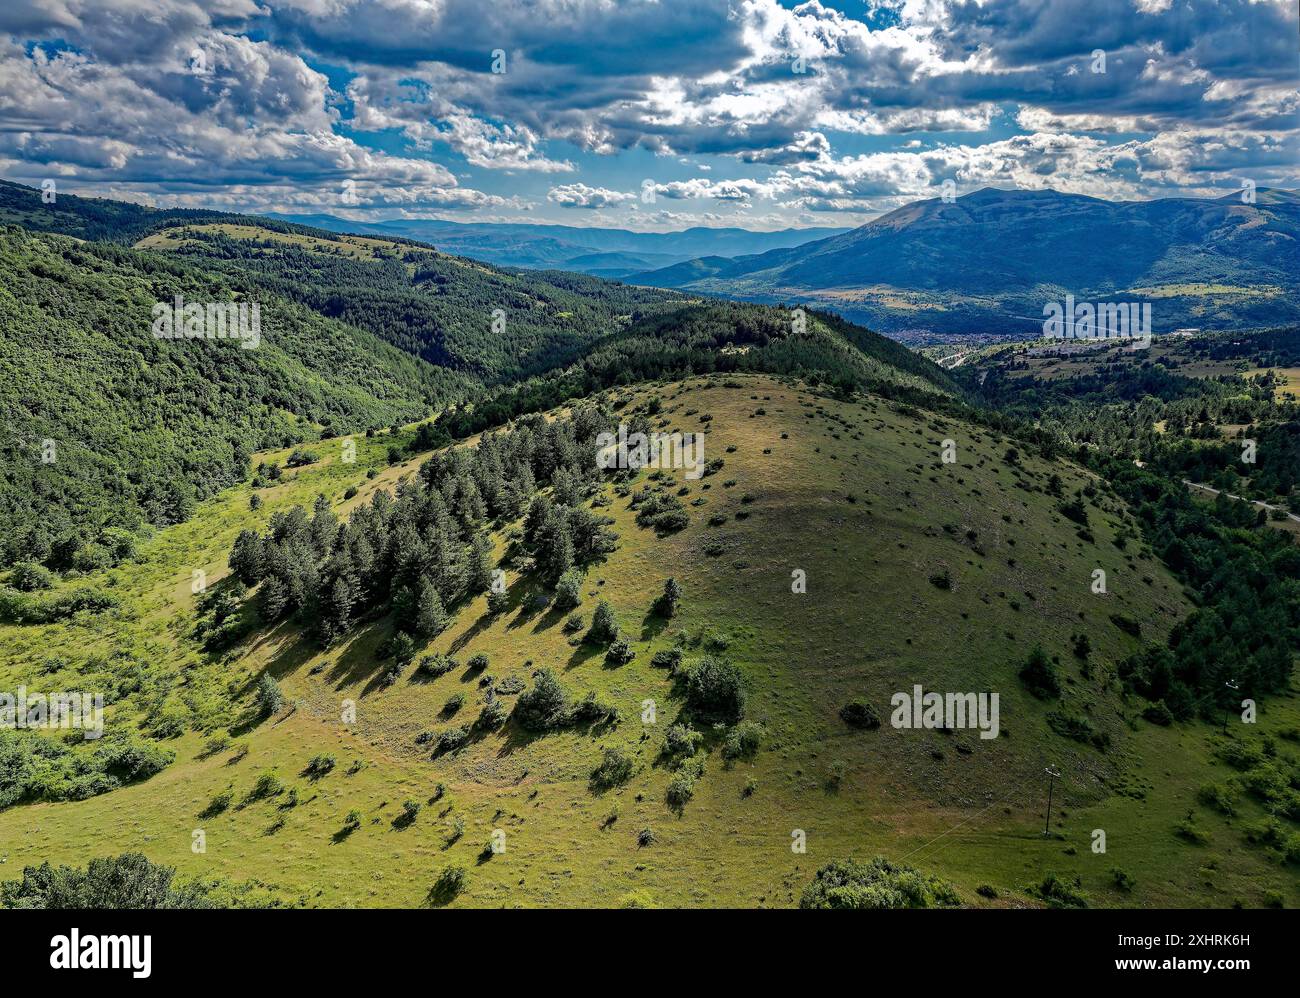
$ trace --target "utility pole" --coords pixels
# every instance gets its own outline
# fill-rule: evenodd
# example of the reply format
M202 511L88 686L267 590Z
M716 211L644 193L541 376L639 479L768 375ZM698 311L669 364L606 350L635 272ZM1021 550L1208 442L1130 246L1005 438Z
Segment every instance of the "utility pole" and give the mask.
M1060 772L1058 768L1054 766L1048 766L1045 771L1049 777L1049 792L1046 815L1045 818L1044 837L1048 836L1050 832L1050 819L1052 804L1053 792L1055 780L1061 776Z
M1235 680L1231 679L1225 682L1225 688L1229 690L1230 694L1234 694L1240 689ZM1223 733L1226 733L1226 727L1230 708L1225 706L1222 729Z

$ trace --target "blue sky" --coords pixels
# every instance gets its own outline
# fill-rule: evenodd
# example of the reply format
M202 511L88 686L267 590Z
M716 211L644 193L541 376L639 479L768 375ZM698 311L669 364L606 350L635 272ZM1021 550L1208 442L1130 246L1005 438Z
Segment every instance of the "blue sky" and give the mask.
M6 0L0 15L0 175L36 185L52 177L62 190L171 205L337 215L358 219L421 217L676 229L692 225L740 225L752 228L854 224L953 184L960 193L986 186L1057 189L1115 199L1219 195L1243 185L1296 187L1300 124L1295 0L877 0L831 3L766 0L237 0Z

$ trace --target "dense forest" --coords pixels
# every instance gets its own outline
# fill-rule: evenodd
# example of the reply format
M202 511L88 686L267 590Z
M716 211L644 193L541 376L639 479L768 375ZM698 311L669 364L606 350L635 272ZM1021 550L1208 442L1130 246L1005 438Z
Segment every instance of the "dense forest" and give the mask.
M193 302L236 300L252 293L246 284L180 262L103 243L81 243L7 227L0 234L0 448L0 515L6 524L0 561L38 561L58 570L97 568L122 558L120 531L183 521L198 501L247 476L251 453L320 436L417 419L470 389L464 377L423 363L371 336L283 299L257 292L267 331L259 348L245 350L232 340L163 340L151 336L150 309L180 293Z

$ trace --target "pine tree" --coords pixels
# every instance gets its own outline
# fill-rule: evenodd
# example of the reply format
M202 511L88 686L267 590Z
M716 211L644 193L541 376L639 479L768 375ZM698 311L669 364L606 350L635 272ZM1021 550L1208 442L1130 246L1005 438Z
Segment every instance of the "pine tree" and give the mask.
M553 508L539 540L537 555L537 563L544 579L549 582L557 582L574 564L574 546L567 520L558 509Z
M507 610L509 605L509 594L505 591L500 592L493 591L488 593L487 605L489 614L495 616L499 615Z
M597 644L607 644L615 639L618 635L618 626L611 607L608 601L601 600L596 607L590 627L585 637L586 642Z
M574 609L581 604L581 591L582 575L578 570L570 569L562 575L556 587L553 605L555 609L562 612Z
M538 495L532 499L525 517L523 533L525 547L535 548L538 543L551 511L551 504L544 496Z
M665 584L664 590L656 603L656 610L663 617L670 618L676 615L683 594L680 586L674 578L670 577Z
M251 586L260 581L264 573L264 561L261 537L256 530L244 529L239 534L232 548L229 559L230 568L245 585Z
M332 546L338 529L338 520L325 496L322 494L317 496L313 506L313 515L311 523L311 533L313 545L319 557L327 556Z
M490 588L493 576L492 543L485 534L475 535L471 545L467 583L469 593L475 595L485 592Z
M263 620L269 623L277 621L285 613L288 603L288 597L284 586L278 576L270 576L262 585L258 593L258 610Z
M435 636L445 628L447 621L447 616L442 602L433 586L426 582L421 588L416 612L415 629L420 636L427 638Z

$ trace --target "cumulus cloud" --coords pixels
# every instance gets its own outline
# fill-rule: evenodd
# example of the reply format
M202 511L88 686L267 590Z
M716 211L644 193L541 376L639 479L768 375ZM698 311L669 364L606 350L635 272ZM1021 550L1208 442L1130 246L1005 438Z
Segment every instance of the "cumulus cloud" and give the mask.
M10 0L0 7L0 165L16 178L71 177L102 190L267 208L330 209L347 185L349 210L502 212L533 207L527 197L493 179L501 174L534 175L538 199L548 176L578 174L593 157L661 155L680 167L670 178L716 169L730 180L668 179L653 184L656 194L688 208L782 210L790 220L807 212L872 213L930 193L937 184L1052 187L1114 198L1213 192L1249 177L1261 185L1295 185L1300 120L1294 0L1217 0L1216 4L1135 0L883 0L859 18L811 0L790 8L771 0L257 0ZM559 208L632 208L639 195L579 181L551 187L544 203Z
M628 203L636 200L636 195L597 187L591 187L581 182L552 188L547 195L549 201L566 208L598 209Z

